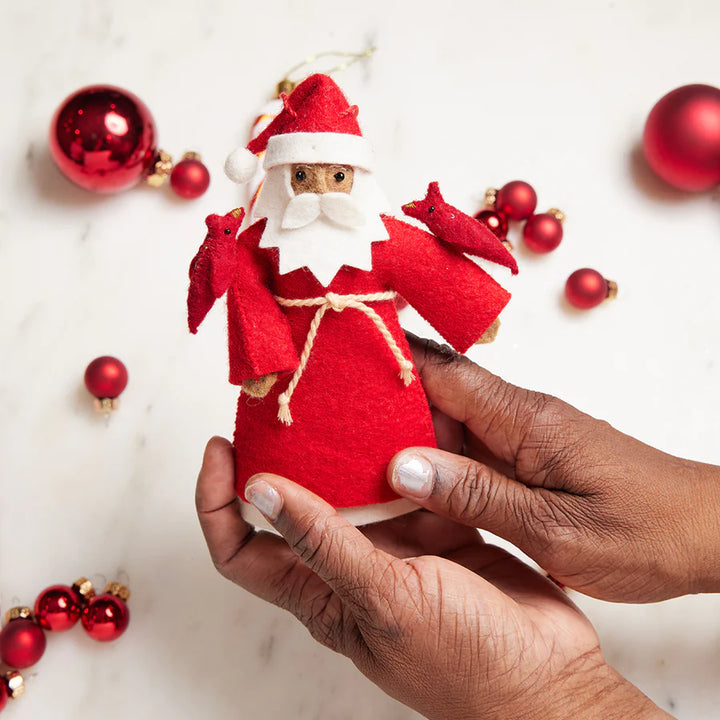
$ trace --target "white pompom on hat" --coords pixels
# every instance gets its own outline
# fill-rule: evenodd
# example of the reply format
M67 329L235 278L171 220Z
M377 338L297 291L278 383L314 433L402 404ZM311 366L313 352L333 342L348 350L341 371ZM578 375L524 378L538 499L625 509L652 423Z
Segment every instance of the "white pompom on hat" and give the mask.
M241 184L248 182L256 172L259 162L258 157L244 146L236 149L227 157L224 168L226 174L229 179L236 183Z

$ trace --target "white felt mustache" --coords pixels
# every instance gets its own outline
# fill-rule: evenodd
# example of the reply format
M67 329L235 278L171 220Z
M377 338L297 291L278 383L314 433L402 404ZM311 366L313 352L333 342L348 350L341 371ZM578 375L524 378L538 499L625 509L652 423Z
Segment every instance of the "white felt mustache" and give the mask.
M283 215L281 227L288 230L304 227L323 215L332 221L344 227L353 228L365 225L365 217L353 199L346 193L330 192L321 194L311 193L303 193L291 198Z

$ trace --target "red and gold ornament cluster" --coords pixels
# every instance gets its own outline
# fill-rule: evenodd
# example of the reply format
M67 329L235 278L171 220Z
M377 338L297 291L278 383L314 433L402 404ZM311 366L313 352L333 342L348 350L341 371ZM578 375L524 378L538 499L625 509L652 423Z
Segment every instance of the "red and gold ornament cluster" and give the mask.
M509 221L524 221L522 234L526 247L536 253L547 253L557 248L563 239L563 225L566 215L555 207L543 213L535 213L537 205L537 195L533 187L525 181L515 180L504 185L499 189L491 188L486 191L485 200L486 208L476 214L475 218L486 225L504 243L511 249L512 247L508 239ZM589 309L617 295L617 285L612 281L606 280L598 271L588 268L582 268L572 273L565 283L565 295L569 303L579 309Z
M50 125L49 140L50 152L58 168L69 180L88 190L105 194L113 193L128 189L144 180L152 186L161 186L170 175L170 186L176 194L187 199L197 198L207 190L211 176L197 153L188 153L173 167L171 156L157 147L156 126L150 111L143 101L131 92L111 85L94 85L82 88L66 98L56 111Z
M39 594L32 609L28 607L13 607L6 613L6 622L0 633L0 661L10 669L0 677L0 711L4 708L9 698L18 698L24 693L24 681L20 671L36 664L44 654L47 642L45 631L62 632L69 630L80 621L85 631L92 639L102 642L112 641L124 633L129 623L129 611L126 604L131 592L124 586L116 582L109 583L102 594L96 595L91 582L85 578L80 578L72 586L58 585L49 586Z

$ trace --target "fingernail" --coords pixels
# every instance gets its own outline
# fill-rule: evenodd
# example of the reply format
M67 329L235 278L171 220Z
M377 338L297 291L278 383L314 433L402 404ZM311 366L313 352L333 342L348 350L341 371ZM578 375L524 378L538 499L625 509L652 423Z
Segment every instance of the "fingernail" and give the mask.
M245 492L246 500L256 507L265 517L272 521L276 520L282 507L282 498L276 490L264 481L258 480L247 486Z
M400 459L394 468L392 477L393 483L397 490L405 494L418 498L425 498L429 496L432 490L433 470L429 462L423 457L416 455L410 455L405 458Z

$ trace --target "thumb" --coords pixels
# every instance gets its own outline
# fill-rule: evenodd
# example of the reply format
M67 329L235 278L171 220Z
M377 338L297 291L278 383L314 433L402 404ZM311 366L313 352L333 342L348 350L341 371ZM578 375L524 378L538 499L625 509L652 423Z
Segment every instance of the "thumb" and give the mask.
M459 523L485 529L516 544L523 545L541 501L534 490L477 461L434 448L408 448L397 454L388 467L389 482L398 494L412 500L425 508Z

